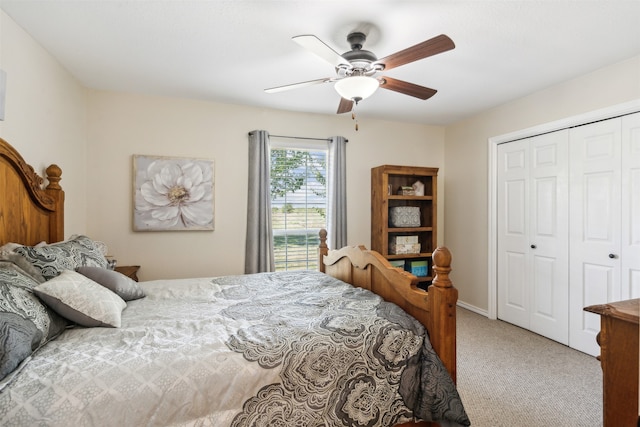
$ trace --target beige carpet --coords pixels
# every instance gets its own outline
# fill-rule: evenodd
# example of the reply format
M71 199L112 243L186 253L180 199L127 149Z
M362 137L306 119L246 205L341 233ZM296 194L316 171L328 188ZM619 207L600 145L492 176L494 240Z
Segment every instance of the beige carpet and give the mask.
M602 373L599 362L593 357L505 322L491 319L458 307L458 388L473 427L526 427L531 426L587 427L602 426Z

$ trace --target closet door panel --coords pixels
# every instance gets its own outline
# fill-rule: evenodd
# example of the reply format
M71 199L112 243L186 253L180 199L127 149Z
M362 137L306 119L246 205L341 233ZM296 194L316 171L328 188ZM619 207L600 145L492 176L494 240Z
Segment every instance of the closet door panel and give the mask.
M568 131L560 131L498 146L498 180L501 190L498 195L498 317L504 320L566 344L568 340L568 222Z
M615 189L619 176L619 171L608 171L604 172L585 173L582 181L583 193L582 198L583 202L582 207L583 225L582 230L583 240L594 244L609 245L616 245L618 237L620 224L616 221L616 217L619 213L619 193Z
M531 138L530 143L531 162L530 171L530 225L529 244L531 272L530 291L530 330L564 344L568 344L568 205L568 131L564 130Z
M528 316L526 312L528 309L527 286L527 262L523 253L511 252L505 254L505 273L506 278L504 298L505 309L517 312L512 321L523 324L519 325L528 327ZM519 314L523 316L522 320L519 319Z
M556 267L555 259L542 256L533 256L533 270L535 273L533 280L534 295L532 307L532 315L541 317L547 319L551 319L555 318L556 302L554 296L554 288L556 284L554 282L554 271Z
M498 221L499 225L498 248L498 318L525 328L529 327L529 293L528 279L530 275L528 264L529 242L529 216L528 207L529 191L528 184L529 164L528 145L524 140L498 146L498 177L501 189L498 199Z
M584 289L580 295L572 294L572 298L581 301L582 307L620 300L614 296L619 285L614 282L614 277L619 276L611 266L584 263L583 267L584 271ZM580 320L576 325L572 324L572 338L578 333L582 336L592 337L593 341L597 343L595 338L600 331L601 327L601 321L600 316L592 316L593 313L588 313L583 310L579 315ZM589 345L591 341L586 343L576 342L583 347L577 347L575 338L570 346L596 356L600 355L600 348L592 349Z
M593 355L599 354L599 348L596 342L596 335L599 330L599 319L597 315L582 311L585 306L605 303L621 299L620 274L621 207L620 171L621 121L617 118L578 127L571 130L570 139L570 167L571 175L570 216L570 294L570 346Z
M622 203L622 236L621 259L622 299L640 298L640 112L622 118L622 192L623 196Z

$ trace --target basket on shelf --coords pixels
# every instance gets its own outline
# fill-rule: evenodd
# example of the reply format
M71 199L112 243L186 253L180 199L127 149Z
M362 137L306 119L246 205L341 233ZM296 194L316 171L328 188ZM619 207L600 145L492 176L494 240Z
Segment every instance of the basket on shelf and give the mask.
M396 227L420 227L420 208L411 206L398 206L396 207L391 207L389 210L389 219L391 226Z

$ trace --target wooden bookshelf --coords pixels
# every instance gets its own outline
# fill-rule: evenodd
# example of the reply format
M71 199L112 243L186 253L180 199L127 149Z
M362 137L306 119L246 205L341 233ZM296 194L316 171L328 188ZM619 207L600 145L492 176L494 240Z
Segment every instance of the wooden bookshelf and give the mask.
M432 253L436 247L437 237L437 180L438 168L406 166L383 165L371 169L371 243L372 249L378 252L390 261L404 261L404 269L412 272L411 263L415 261L427 261L427 267L424 274L416 274L423 285L428 286L432 279ZM390 223L390 212L393 207L419 207L419 225L396 227ZM419 252L411 253L393 253L393 244L397 237L416 236L420 247ZM412 187L417 181L424 185L423 195L407 194L402 194L402 187Z

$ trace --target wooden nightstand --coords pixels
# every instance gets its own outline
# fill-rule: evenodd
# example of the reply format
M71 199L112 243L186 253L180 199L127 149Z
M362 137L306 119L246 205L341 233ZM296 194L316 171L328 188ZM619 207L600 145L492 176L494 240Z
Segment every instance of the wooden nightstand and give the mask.
M137 282L138 280L137 273L140 267L141 266L116 266L114 270L136 281Z

